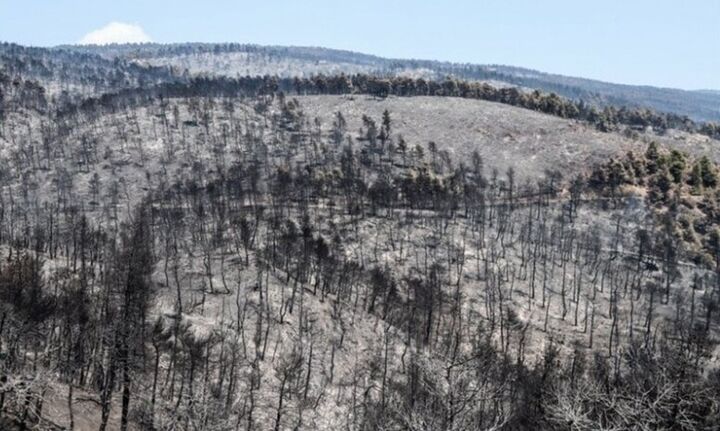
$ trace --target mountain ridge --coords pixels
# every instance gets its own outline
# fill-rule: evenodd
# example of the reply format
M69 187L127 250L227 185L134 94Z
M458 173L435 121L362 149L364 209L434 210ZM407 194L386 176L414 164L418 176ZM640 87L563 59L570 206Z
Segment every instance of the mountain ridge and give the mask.
M664 87L615 83L600 80L539 71L531 68L494 64L458 63L432 60L389 58L346 50L304 46L291 46L225 43L184 43L170 44L148 43L144 44L84 45L61 45L51 48L98 54L107 58L122 58L137 61L143 60L151 65L159 65L168 59L183 56L197 56L205 54L231 54L243 53L266 56L271 59L280 58L309 61L321 61L338 64L341 72L350 73L358 72L355 68L371 68L365 72L393 75L408 73L419 73L436 79L450 76L471 80L493 80L533 90L551 91L574 100L581 100L601 107L615 105L634 107L646 107L661 111L685 115L695 120L706 121L720 121L720 90L688 90ZM232 76L232 70L219 70L211 67L202 69L207 73ZM296 69L290 76L302 74Z

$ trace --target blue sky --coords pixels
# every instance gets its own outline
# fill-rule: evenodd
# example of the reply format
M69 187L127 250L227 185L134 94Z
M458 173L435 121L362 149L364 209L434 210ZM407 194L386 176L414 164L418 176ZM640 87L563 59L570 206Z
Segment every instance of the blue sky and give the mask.
M508 64L568 75L594 78L612 82L696 89L720 89L720 0L605 0L601 1L565 0L439 0L435 1L373 0L234 0L0 0L0 40L42 46L78 42L89 33L113 22L133 24L140 27L148 37L157 42L199 41L321 46L346 49L389 57L435 59L462 62Z

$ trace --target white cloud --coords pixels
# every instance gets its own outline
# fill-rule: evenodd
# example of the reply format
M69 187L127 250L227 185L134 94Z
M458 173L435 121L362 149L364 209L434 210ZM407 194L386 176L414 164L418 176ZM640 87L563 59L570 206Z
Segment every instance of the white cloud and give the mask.
M103 45L115 43L136 43L151 42L151 39L139 25L117 22L112 22L101 28L93 31L85 35L78 43L81 44L92 44Z

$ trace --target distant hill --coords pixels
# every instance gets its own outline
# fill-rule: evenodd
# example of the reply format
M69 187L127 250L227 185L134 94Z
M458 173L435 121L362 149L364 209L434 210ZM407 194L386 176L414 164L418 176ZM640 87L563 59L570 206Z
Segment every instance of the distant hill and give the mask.
M38 81L50 96L61 97L81 96L90 94L97 95L107 92L122 89L148 86L159 83L177 80L178 78L170 73L169 69L162 67L144 67L132 62L116 58L110 59L97 53L58 48L27 47L10 43L0 43L0 71L11 76Z
M183 43L179 44L143 44L100 46L64 46L58 48L89 54L96 54L108 59L120 58L147 65L160 66L170 66L196 74L224 75L228 76L266 74L288 77L318 74L357 73L369 73L393 75L404 75L437 79L452 76L463 79L489 81L497 85L508 85L551 92L598 106L612 105L634 107L647 107L659 111L676 113L701 121L720 121L720 92L716 90L689 91L677 89L617 84L588 79L553 74L512 66L465 64L413 59L391 59L348 51L313 47L293 47L234 44Z

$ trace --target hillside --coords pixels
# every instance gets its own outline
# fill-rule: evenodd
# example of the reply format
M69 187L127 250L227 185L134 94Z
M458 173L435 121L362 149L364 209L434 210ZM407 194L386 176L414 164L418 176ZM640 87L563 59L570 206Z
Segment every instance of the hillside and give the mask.
M15 44L2 42L0 46L0 72L14 78L36 81L42 85L47 96L56 99L60 103L72 100L77 100L78 96L97 95L123 89L149 86L159 83L179 80L166 67L152 68L142 67L136 64L118 59L108 59L93 53L83 53L68 49L57 49L34 47L26 47Z
M389 59L347 51L310 47L291 47L232 44L195 44L166 45L148 44L105 47L77 46L66 46L62 48L102 55L108 58L122 58L135 61L143 65L164 66L168 65L197 74L202 73L228 76L265 74L289 77L299 76L306 77L318 74L336 74L342 72L346 74L368 73L420 77L439 80L451 75L461 79L487 81L502 85L510 85L532 90L541 90L602 107L610 105L614 106L647 107L658 111L685 115L697 121L720 121L720 95L715 91L692 91L646 86L622 85L587 79L545 73L524 68L499 65L474 65L410 59Z
M716 150L718 141L702 135L673 131L664 135L644 134L627 136L619 133L604 133L583 123L493 102L455 98L421 97L380 99L368 96L297 96L306 116L312 119L318 117L325 129L330 129L333 115L340 111L345 117L350 131L361 129L363 114L379 120L386 109L393 115L395 132L403 136L408 143L425 147L432 140L441 149L448 152L452 160L468 162L473 151L477 151L486 163L502 172L513 166L523 180L534 180L541 177L547 169L568 173L577 173L610 157L631 151L642 152L651 140L699 156L706 155L720 163L720 155Z
M604 132L589 123L491 101L457 97L311 93L276 79L159 81L147 86L133 84L159 69L131 68L124 60L117 65L128 81L108 94L99 86L68 101L46 99L35 69L18 68L12 79L0 79L0 344L0 425L43 429L274 430L470 430L712 429L720 420L720 348L720 203L717 139L686 131L631 127L622 123ZM128 47L116 46L101 55L140 56ZM172 48L150 45L148 56L175 55ZM63 84L65 75L53 72L47 82ZM88 75L106 76L101 67Z

